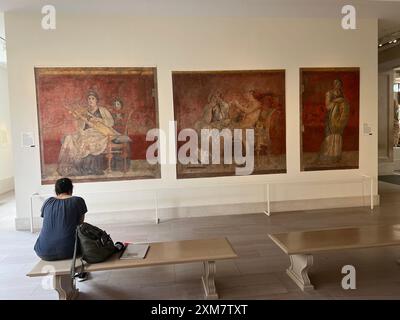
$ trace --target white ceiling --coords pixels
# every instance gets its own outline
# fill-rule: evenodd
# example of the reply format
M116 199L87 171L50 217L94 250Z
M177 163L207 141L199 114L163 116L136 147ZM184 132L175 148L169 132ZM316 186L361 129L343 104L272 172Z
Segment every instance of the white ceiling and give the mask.
M125 14L134 15L183 16L250 16L283 17L326 18L340 18L342 6L348 4L355 5L358 17L374 17L380 19L379 28L379 37L400 30L400 0L51 0L0 0L0 11L31 11L36 10L40 12L42 5L53 4L58 12L102 13Z

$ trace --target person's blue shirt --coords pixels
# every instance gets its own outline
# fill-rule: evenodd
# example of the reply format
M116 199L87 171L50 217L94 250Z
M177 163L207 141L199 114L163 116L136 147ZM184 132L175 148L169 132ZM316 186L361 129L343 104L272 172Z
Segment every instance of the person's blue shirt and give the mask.
M44 260L50 261L53 260L60 260L72 258L74 250L75 236L76 227L80 224L83 215L88 211L84 200L80 197L72 196L72 197L61 199L53 197L46 200L41 209L41 216L43 219L43 225L39 237L36 242L34 249L37 255Z

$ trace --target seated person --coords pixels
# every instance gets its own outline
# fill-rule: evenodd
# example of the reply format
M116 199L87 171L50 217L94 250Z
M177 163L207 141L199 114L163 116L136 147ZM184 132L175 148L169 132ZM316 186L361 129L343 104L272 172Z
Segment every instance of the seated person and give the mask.
M75 235L76 227L84 222L87 210L85 200L79 197L72 196L73 187L71 179L66 178L62 178L57 180L55 185L56 197L52 197L46 200L41 209L43 221L43 225L39 237L36 241L34 249L37 255L43 260L48 261L70 259L74 256L75 240ZM88 272L77 274L78 281L85 281L88 277Z
M41 211L41 216L43 219L43 225L39 237L36 242L34 248L37 255L43 260L48 261L70 259L73 257L75 240L75 234L77 226L83 223L87 209L85 201L80 197L72 196L73 189L73 185L71 180L67 178L62 178L56 181L55 188L56 197L52 197L46 200L43 205Z

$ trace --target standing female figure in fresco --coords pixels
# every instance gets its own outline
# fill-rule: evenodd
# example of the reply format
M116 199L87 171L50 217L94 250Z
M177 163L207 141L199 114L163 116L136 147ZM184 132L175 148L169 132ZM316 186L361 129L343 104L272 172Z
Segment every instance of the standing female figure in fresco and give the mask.
M400 130L400 93L398 93L397 98L398 99L394 99L394 114L393 133L393 147L397 147L399 146Z
M58 169L58 173L63 176L74 176L97 175L103 174L104 160L104 155L109 139L109 135L117 135L116 131L112 129L114 122L112 115L106 108L98 106L99 97L95 91L90 91L87 95L87 100L88 104L83 112L73 111L69 111L74 117L78 119L78 128L77 132L71 135L67 135L63 141L59 156Z
M343 138L342 139L343 132L348 122L350 109L349 102L345 98L343 92L343 84L341 80L337 79L334 82L334 88L326 93L325 104L327 112L325 123L325 137L321 147L319 158L320 161L329 162L337 162L341 159Z

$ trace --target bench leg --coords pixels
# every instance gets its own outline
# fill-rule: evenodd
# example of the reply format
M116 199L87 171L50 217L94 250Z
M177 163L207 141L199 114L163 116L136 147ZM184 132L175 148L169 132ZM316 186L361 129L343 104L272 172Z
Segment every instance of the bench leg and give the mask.
M54 275L53 278L54 289L58 292L59 298L59 300L73 300L77 298L80 291L76 288L74 279L72 280L70 275Z
M203 262L204 268L204 274L202 278L202 281L205 293L206 299L218 299L218 295L216 289L215 280L216 266L215 261L205 261Z
M314 288L310 281L308 274L308 269L312 266L313 262L313 255L289 255L291 264L289 268L287 269L287 273L292 280L304 291L313 290Z

